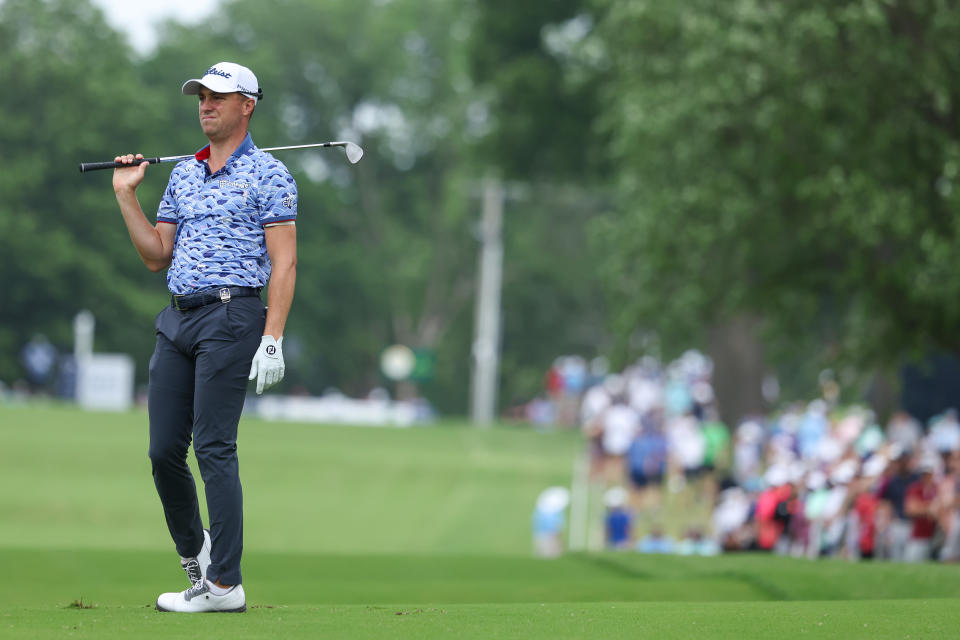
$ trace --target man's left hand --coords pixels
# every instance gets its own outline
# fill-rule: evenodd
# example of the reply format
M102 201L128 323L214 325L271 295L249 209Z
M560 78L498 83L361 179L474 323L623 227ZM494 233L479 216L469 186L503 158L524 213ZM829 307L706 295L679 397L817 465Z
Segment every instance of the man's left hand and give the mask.
M257 379L256 390L257 394L262 394L263 390L277 383L283 379L285 371L285 367L282 352L282 337L276 339L270 335L263 335L260 345L253 359L249 376L249 380Z

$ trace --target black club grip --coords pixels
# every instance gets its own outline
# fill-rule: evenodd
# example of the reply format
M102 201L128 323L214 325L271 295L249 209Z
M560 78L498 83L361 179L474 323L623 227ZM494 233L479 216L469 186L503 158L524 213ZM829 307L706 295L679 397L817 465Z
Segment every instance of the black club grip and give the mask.
M112 161L105 162L94 162L80 163L79 168L80 172L85 172L108 169L112 169L120 167L126 167L137 166L137 163L126 164ZM138 163L148 162L150 164L155 164L161 162L157 156L153 158L144 158L138 161Z

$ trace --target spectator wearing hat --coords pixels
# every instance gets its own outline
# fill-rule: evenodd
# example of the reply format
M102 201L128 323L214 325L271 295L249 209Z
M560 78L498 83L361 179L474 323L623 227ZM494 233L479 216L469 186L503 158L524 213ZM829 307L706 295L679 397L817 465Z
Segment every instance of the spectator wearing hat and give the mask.
M893 414L887 424L886 430L887 434L887 439L902 450L908 452L913 451L919 444L922 434L922 428L920 423L908 413L901 410Z
M954 450L945 456L945 473L938 486L939 525L944 535L944 540L939 555L940 560L948 562L960 561L960 450Z
M877 545L877 516L880 503L880 499L876 490L880 477L887 464L886 458L879 454L875 454L866 460L862 466L861 475L857 482L851 486L852 508L856 524L856 549L859 558L870 559L875 557Z
M659 426L653 422L649 422L636 437L631 444L626 457L627 469L636 498L636 503L642 511L659 508L659 493L667 465L668 450L666 438Z
M947 454L951 451L960 449L960 422L955 409L949 409L942 415L932 421L927 439L930 446L940 454Z
M806 557L815 558L820 555L822 546L823 516L830 493L827 474L823 470L816 469L808 474L806 478L806 491L804 498L802 514L805 525L800 545Z
M719 554L721 549L715 541L705 535L701 527L697 526L691 526L687 530L683 539L678 542L676 546L675 553L679 555L685 555L714 556Z
M604 495L604 501L606 509L605 519L605 535L607 549L626 549L631 547L633 543L633 514L628 506L628 493L623 487L615 486L607 490Z
M904 510L907 517L911 520L912 526L909 539L905 547L904 559L909 562L922 562L930 559L931 555L933 538L937 528L937 486L934 476L936 468L935 462L930 458L926 457L921 459L917 469L920 477L908 486L906 493Z
M675 542L671 535L666 534L660 525L654 525L649 533L640 540L637 544L637 549L640 553L655 554L670 554L674 552L675 548Z
M795 507L794 501L795 493L788 470L782 465L775 465L766 471L765 478L768 487L760 493L757 499L754 516L756 521L756 537L759 548L768 551L783 551L784 535Z
M534 553L541 557L551 558L561 555L563 551L562 535L565 528L566 518L566 510L570 501L570 492L564 487L554 486L546 489L538 496L532 517L532 528Z
M750 548L754 543L754 536L749 521L753 505L750 496L740 487L734 484L726 487L719 494L717 506L713 510L711 521L714 535L721 548L726 551L741 551Z
M893 560L903 560L907 541L911 536L912 522L905 512L905 499L907 488L917 479L910 468L910 456L902 449L894 444L890 452L891 463L880 485L878 493L880 500L880 517L884 524L881 526L884 556Z
M610 482L618 482L622 479L626 455L640 428L640 419L635 410L628 404L624 395L617 395L609 406L598 419L601 428L600 443L603 457L602 474Z
M827 494L822 515L824 522L822 538L823 553L831 555L840 550L848 522L846 507L848 502L849 486L856 476L858 464L856 460L848 458L841 461L834 465L829 474L829 482L830 488Z
M703 468L705 473L704 490L711 502L715 502L718 490L718 473L725 473L730 467L730 448L731 442L729 430L720 419L717 406L711 405L705 408L702 429L702 433L705 445L703 461Z

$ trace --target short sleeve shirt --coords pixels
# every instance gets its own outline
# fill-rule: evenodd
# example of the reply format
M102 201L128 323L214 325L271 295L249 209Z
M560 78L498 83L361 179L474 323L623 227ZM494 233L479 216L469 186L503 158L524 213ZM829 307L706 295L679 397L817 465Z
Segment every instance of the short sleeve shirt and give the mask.
M210 152L209 145L198 151L194 158L179 162L172 172L158 210L157 222L177 225L172 261L167 277L168 287L173 294L186 294L214 287L235 286L263 288L269 280L271 268L264 237L264 228L274 224L295 221L297 214L297 187L287 168L270 154L256 148L249 133L221 170L211 174L207 162Z
M937 490L935 485L924 485L922 480L917 480L909 486L906 492L906 499L913 499L919 501L925 506L929 506L936 498ZM926 516L913 517L912 537L916 539L929 539L933 537L936 531L937 524L935 520Z

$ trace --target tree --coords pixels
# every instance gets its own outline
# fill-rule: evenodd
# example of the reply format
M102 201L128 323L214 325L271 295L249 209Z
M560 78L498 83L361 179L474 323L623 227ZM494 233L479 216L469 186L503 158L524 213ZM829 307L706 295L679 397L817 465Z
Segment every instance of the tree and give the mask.
M98 319L97 349L132 353L142 382L153 343L151 319L168 300L163 276L143 269L117 213L108 172L80 175L75 162L133 152L162 156L187 153L205 144L197 126L195 101L179 94L180 84L220 60L234 60L255 69L266 94L250 124L254 139L261 147L346 138L362 143L367 153L360 165L349 166L336 151L290 152L280 156L299 180L300 200L298 290L284 345L289 367L284 389L300 386L317 393L332 385L356 396L382 383L377 362L382 348L397 341L435 352L436 377L420 389L445 412L462 412L466 409L481 180L490 171L518 185L521 198L508 201L504 295L504 369L502 398L535 394L544 369L557 353L590 351L604 336L599 291L582 231L601 206L590 190L576 185L598 154L574 139L588 129L597 100L585 75L583 84L562 82L560 60L570 52L566 43L548 36L578 16L578 3L566 2L557 11L526 10L517 24L497 19L483 2L431 0L226 1L215 15L197 25L165 24L160 47L146 58L136 57L87 0L77 2L8 0L0 5L0 77L12 90L0 97L0 143L14 160L0 178L5 198L0 207L0 268L12 276L0 327L0 380L17 378L16 348L38 330L63 347L69 346L71 317L81 308L92 308ZM169 175L170 165L151 166L137 194L148 217L152 217ZM511 92L547 73L534 98ZM479 85L474 76L481 68L493 70ZM53 156L61 162L55 172L44 169ZM488 43L475 38L482 30L490 34ZM510 43L522 33L520 49Z
M102 175L83 176L77 172L78 161L109 156L133 145L143 124L153 113L149 89L139 85L128 47L89 2L53 0L39 3L22 0L8 0L0 5L0 80L7 89L0 97L0 144L8 159L0 178L0 270L4 275L4 300L0 310L0 379L12 381L21 375L16 358L21 345L34 333L44 333L63 350L71 347L71 318L81 308L91 308L98 320L97 348L144 354L153 340L142 328L163 303L163 291L152 284L157 278L141 268L113 205L111 188Z
M470 42L470 67L477 86L477 107L484 115L484 133L476 145L477 161L509 183L517 196L506 203L504 215L503 337L500 400L522 402L542 391L544 375L557 356L571 353L591 356L611 348L602 296L603 287L596 277L596 263L585 234L591 220L605 208L606 189L605 136L597 130L595 121L600 111L599 76L576 73L575 46L591 27L588 2L578 0L544 3L511 3L495 0L473 3L477 14Z
M300 0L269 3L240 0L225 3L216 17L195 26L169 25L162 47L144 64L149 82L171 88L219 59L243 62L256 72L266 95L250 124L254 139L261 147L347 138L361 143L367 155L353 168L334 152L296 152L281 156L297 177L300 191L298 288L288 330L291 364L289 385L299 384L316 393L331 385L357 395L380 383L377 364L381 349L395 342L437 351L440 361L460 352L448 339L452 325L469 320L474 248L471 227L475 204L471 200L468 111L471 85L463 69L461 41L468 17L455 2L387 2L334 0L322 4ZM441 400L459 396L450 390L466 386L466 366L455 377L435 382L434 399ZM168 119L165 125L195 136L196 125ZM204 41L203 60L189 44ZM448 404L442 408L463 411L463 405ZM439 361L437 366L448 371L456 368Z
M598 2L602 17L594 44L606 51L596 71L607 79L605 119L616 141L611 150L619 173L620 207L594 230L609 256L604 266L622 331L637 326L654 328L667 346L678 347L718 321L748 314L762 317L770 346L780 354L852 363L864 370L890 366L930 346L956 353L959 346L955 327L960 318L960 275L952 268L951 248L957 246L958 97L952 71L960 67L960 54L950 44L960 30L960 13L939 2L862 1L791 3L750 0L716 3L703 0L681 4Z

